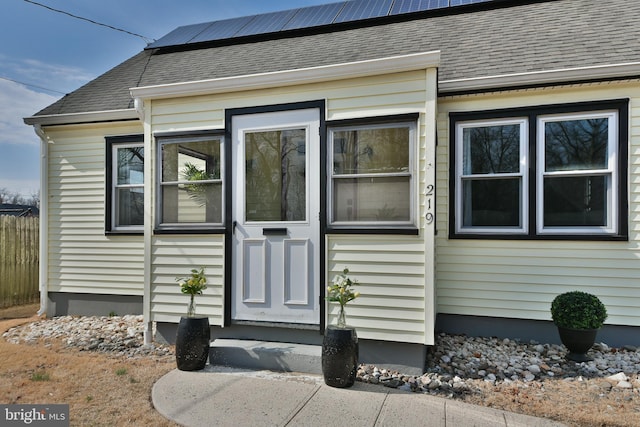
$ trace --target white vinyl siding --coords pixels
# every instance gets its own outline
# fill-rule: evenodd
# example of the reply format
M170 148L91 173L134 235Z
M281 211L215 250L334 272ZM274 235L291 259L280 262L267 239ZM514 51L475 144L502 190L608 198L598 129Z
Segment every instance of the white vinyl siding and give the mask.
M630 97L630 116L629 177L619 177L629 182L629 241L498 240L468 239L449 239L446 232L438 233L436 244L437 261L436 268L437 309L439 313L465 315L545 320L551 320L550 305L555 296L566 291L579 290L592 293L601 298L609 313L608 324L640 326L640 287L638 283L640 250L638 250L640 239L640 88L637 83L622 82L518 91L506 93L444 98L439 102L437 164L438 202L438 230L448 230L450 202L448 198L449 166L448 112L475 111L563 103L595 101Z
M143 260L144 248L142 236L105 236L105 186L111 183L105 180L105 136L129 135L142 132L139 125L123 124L104 125L84 125L52 127L45 129L51 142L48 147L48 190L49 194L48 227L48 276L46 281L49 292L64 292L143 296L144 272Z
M415 203L412 207L419 228L424 227L424 199L418 195L424 193L425 150L425 125L427 70L417 71L315 84L172 99L152 100L151 133L214 130L224 129L225 109L249 107L321 100L326 100L326 120L336 120L420 113L415 144L411 146L416 174L411 196ZM425 319L435 317L431 310L426 314L425 292L433 292L433 279L425 279L425 244L422 233L418 236L367 236L363 235L327 236L326 260L327 280L347 266L362 283L358 290L364 295L347 306L347 321L358 327L358 336L363 338L426 344L432 343L432 332L425 334ZM152 316L154 320L177 322L186 309L186 304L175 291L173 280L176 271L162 266L163 275L154 274L152 289ZM214 288L220 305L207 305L206 309L218 316L222 316L224 289L221 281L219 287ZM180 249L183 244L188 246L192 236L180 236L174 248L174 258L182 257ZM151 267L154 272L160 267L155 256ZM327 324L334 321L332 312L327 314ZM435 71L431 75L435 89ZM193 266L205 265L194 261ZM185 267L191 264L184 262Z
M224 236L198 235L177 235L175 236L154 236L152 240L151 257L152 266L151 270L151 312L153 321L177 322L181 316L186 315L189 297L181 293L176 277L188 276L191 269L204 267L207 280L207 289L203 290L203 295L196 296L196 315L208 316L212 325L222 326L224 318Z
M362 294L346 306L347 323L357 328L358 336L362 338L418 343L424 343L425 327L425 313L424 244L421 238L417 237L340 235L327 237L327 277L329 281L345 268L349 267L349 277L357 279L359 283L354 289ZM328 324L335 324L338 312L338 304L330 304L328 312Z

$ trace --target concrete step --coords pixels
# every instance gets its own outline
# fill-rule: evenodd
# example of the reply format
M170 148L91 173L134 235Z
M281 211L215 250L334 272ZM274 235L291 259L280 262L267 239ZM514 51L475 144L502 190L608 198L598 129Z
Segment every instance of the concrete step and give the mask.
M286 372L296 372L314 374L322 374L321 361L322 347L318 345L310 345L250 340L224 339L217 339L211 343L209 353L209 363L213 365L260 370L266 370Z

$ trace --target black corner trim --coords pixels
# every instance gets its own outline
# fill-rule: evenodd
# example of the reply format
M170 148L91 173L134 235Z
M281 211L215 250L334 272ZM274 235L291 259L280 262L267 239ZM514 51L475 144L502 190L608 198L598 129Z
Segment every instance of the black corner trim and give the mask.
M399 123L417 121L419 117L419 113L411 113L395 115L366 117L349 119L327 121L326 123L327 127L340 127L364 125L379 124L377 123L384 124Z
M153 134L153 137L157 139L170 138L180 138L199 137L212 136L210 137L225 136L225 129L216 129L205 130L187 131L177 131L157 132Z
M324 234L338 234L342 235L346 234L361 235L419 235L420 231L417 227L391 227L387 228L381 227L376 228L374 227L351 228L327 227Z
M226 229L224 227L208 228L192 228L184 227L186 228L176 227L158 227L153 230L154 235L177 235L198 234L202 234L221 235L226 233Z
M121 230L123 231L117 230L106 230L105 232L105 236L116 236L120 235L121 236L141 236L145 235L143 230L129 231Z

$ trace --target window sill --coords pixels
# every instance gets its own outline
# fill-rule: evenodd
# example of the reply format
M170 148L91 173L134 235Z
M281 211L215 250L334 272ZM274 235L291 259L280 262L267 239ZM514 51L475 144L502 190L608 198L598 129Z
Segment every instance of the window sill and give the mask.
M473 234L469 233L461 234L449 233L449 240L460 240L464 239L473 240L520 240L561 241L629 241L628 235L614 234L548 234L534 235L512 234Z
M144 234L143 228L138 230L105 230L105 235L107 236L124 235L122 236L140 235L140 236Z
M179 234L225 234L226 229L222 226L218 226L210 228L198 227L159 227L154 229L154 234L158 235Z

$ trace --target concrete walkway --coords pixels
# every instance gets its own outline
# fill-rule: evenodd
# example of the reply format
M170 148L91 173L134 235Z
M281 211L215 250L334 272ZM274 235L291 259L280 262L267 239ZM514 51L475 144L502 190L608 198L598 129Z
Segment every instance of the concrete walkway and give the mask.
M196 372L172 371L157 381L152 390L152 398L155 408L165 417L185 426L351 426L450 426L463 427L530 426L549 427L564 425L552 421L468 404L453 400L421 394L400 391L381 386L357 382L353 387L344 389L334 388L325 385L321 376L234 369L207 365L205 370Z

